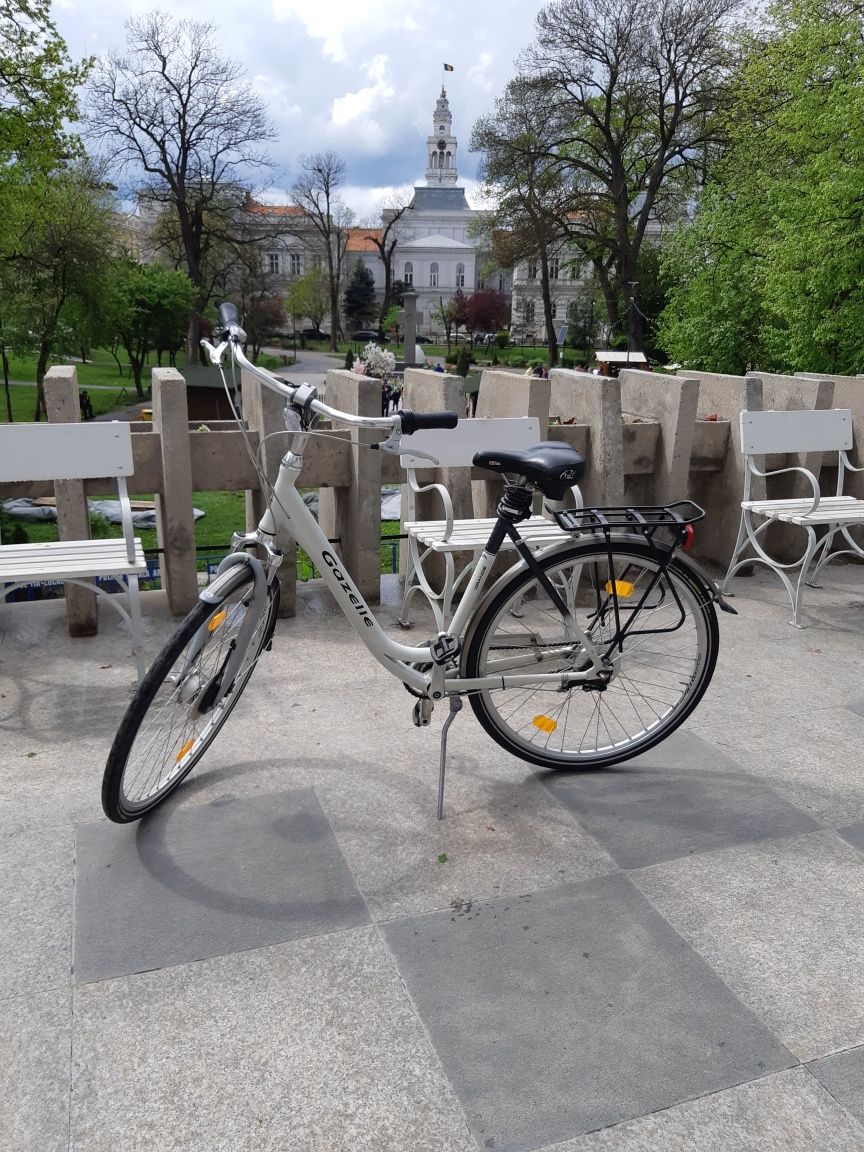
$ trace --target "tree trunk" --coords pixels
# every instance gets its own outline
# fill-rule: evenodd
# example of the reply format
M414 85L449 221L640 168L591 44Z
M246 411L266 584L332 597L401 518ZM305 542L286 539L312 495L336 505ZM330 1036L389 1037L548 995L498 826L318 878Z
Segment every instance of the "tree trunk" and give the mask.
M603 295L610 328L614 336L618 336L622 334L619 297L615 286L610 280L607 268L599 261L594 261L593 264L595 273Z
M11 397L9 377L9 365L5 344L0 351L0 355L2 359L4 382L4 386L6 402L8 421L10 423L14 422L14 416L11 401Z
M187 330L186 346L187 364L191 366L198 365L201 351L200 342L201 316L197 302L190 315Z
M545 246L541 246L540 252L541 262L541 291L544 314L544 319L548 343L548 365L553 368L557 363L558 358L557 347L557 339L554 326L554 320L552 316L548 260Z
M47 419L47 411L44 392L44 379L47 369L51 346L49 342L43 341L40 345L39 356L37 362L37 398L34 419L37 423L43 418Z

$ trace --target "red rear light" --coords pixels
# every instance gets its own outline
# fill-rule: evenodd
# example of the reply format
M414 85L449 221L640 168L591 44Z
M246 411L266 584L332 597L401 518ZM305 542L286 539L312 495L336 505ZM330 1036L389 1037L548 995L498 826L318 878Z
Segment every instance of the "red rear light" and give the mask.
M683 549L688 552L691 548L695 537L695 530L693 524L687 524L684 529Z

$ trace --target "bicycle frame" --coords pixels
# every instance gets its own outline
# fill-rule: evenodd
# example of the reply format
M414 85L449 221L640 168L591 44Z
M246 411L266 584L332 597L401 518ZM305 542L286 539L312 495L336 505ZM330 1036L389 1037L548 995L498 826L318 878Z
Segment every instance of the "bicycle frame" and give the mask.
M350 622L364 645L378 662L399 679L417 691L439 700L444 695L490 688L538 686L562 683L562 676L572 683L591 678L605 667L596 645L587 637L569 611L568 625L572 630L574 643L578 641L591 661L590 667L582 672L522 673L474 678L463 678L442 668L440 676L436 676L436 661L431 645L407 646L392 639L383 630L295 487L302 465L302 451L309 434L301 432L294 435L291 448L282 461L267 510L259 523L258 532L266 539L279 539L284 532L290 535L308 554L343 613ZM462 637L484 590L497 553L486 547L450 623L449 636ZM412 665L431 665L434 671L425 673ZM255 536L242 538L249 542L259 539Z
M444 667L445 661L433 650L434 642L420 646L408 646L391 639L382 628L295 487L302 468L303 449L311 433L298 428L293 432L291 447L282 460L270 500L256 532L236 539L237 550L262 544L271 556L276 552L275 542L288 535L306 551L340 608L374 658L392 674L422 696L436 700L452 695L492 688L571 685L594 677L606 667L600 650L580 628L573 614L549 585L548 590L567 624L571 641L579 644L591 664L581 671L504 673L480 678L465 678ZM522 542L511 526L499 520L492 532L451 621L447 639L461 641L483 593L505 531L512 536L518 547ZM219 364L227 346L235 362L292 403L298 391L249 361L233 339L210 351L212 361ZM309 408L347 425L392 430L398 417L366 418L339 412L315 399ZM519 549L523 562L533 569L537 564L525 546ZM417 665L431 666L431 671L421 670Z

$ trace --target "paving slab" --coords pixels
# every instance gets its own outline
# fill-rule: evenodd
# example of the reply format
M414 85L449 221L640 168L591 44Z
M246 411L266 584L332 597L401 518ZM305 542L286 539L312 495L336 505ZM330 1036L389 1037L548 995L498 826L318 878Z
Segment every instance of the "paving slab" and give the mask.
M70 992L68 988L6 1000L0 1013L0 1152L68 1152L68 1132L71 1026Z
M864 913L864 857L833 832L825 831L679 859L630 874L635 884L672 925L802 1062L864 1043L864 937L860 931Z
M377 931L367 927L83 987L76 992L70 1152L350 1152L477 1152L461 1111Z
M646 1113L789 1066L794 1059L620 874L573 885L487 902L469 902L454 911L390 922L381 929L480 1145L502 1152L531 1149Z
M75 978L80 984L356 926L368 922L368 913L313 790L302 789L183 807L166 804L139 825L117 827L105 821L80 826L77 843L75 921Z
M864 1130L804 1069L799 1067L683 1104L655 1114L554 1146L543 1152L697 1152L828 1152L860 1152L864 1145Z
M765 780L788 801L820 822L836 828L864 818L864 788L857 749L864 748L864 719L843 706L811 710L801 707L795 715L783 716L780 722L772 721L770 711L760 703L758 708L741 709L738 724L709 725L697 728L698 735L713 742L730 756L744 765L751 774Z
M595 836L622 868L634 868L734 844L811 831L818 826L813 819L786 801L764 782L753 777L711 743L693 733L679 730L657 747L644 754L602 771L540 773L542 784Z
M807 1067L822 1085L860 1122L864 1125L864 1047L859 1047L810 1063Z
M0 999L65 987L69 985L71 960L73 837L71 829L48 828L21 831L0 837Z

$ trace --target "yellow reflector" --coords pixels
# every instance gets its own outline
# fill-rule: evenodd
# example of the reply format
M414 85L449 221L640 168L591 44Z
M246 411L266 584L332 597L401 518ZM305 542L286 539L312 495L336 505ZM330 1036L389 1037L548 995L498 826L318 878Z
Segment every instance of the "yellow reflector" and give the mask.
M175 759L175 763L180 762L192 747L195 741L194 738L190 738L180 750Z
M215 615L208 623L208 631L212 633L214 631L224 622L227 616L227 610L223 609Z
M557 727L557 722L548 716L540 715L533 718L533 723L539 730L550 733L554 731Z
M635 586L633 583L617 579L614 583L615 590L619 598L626 598L633 594ZM605 591L611 595L613 591L613 586L612 581L607 581L605 587Z

